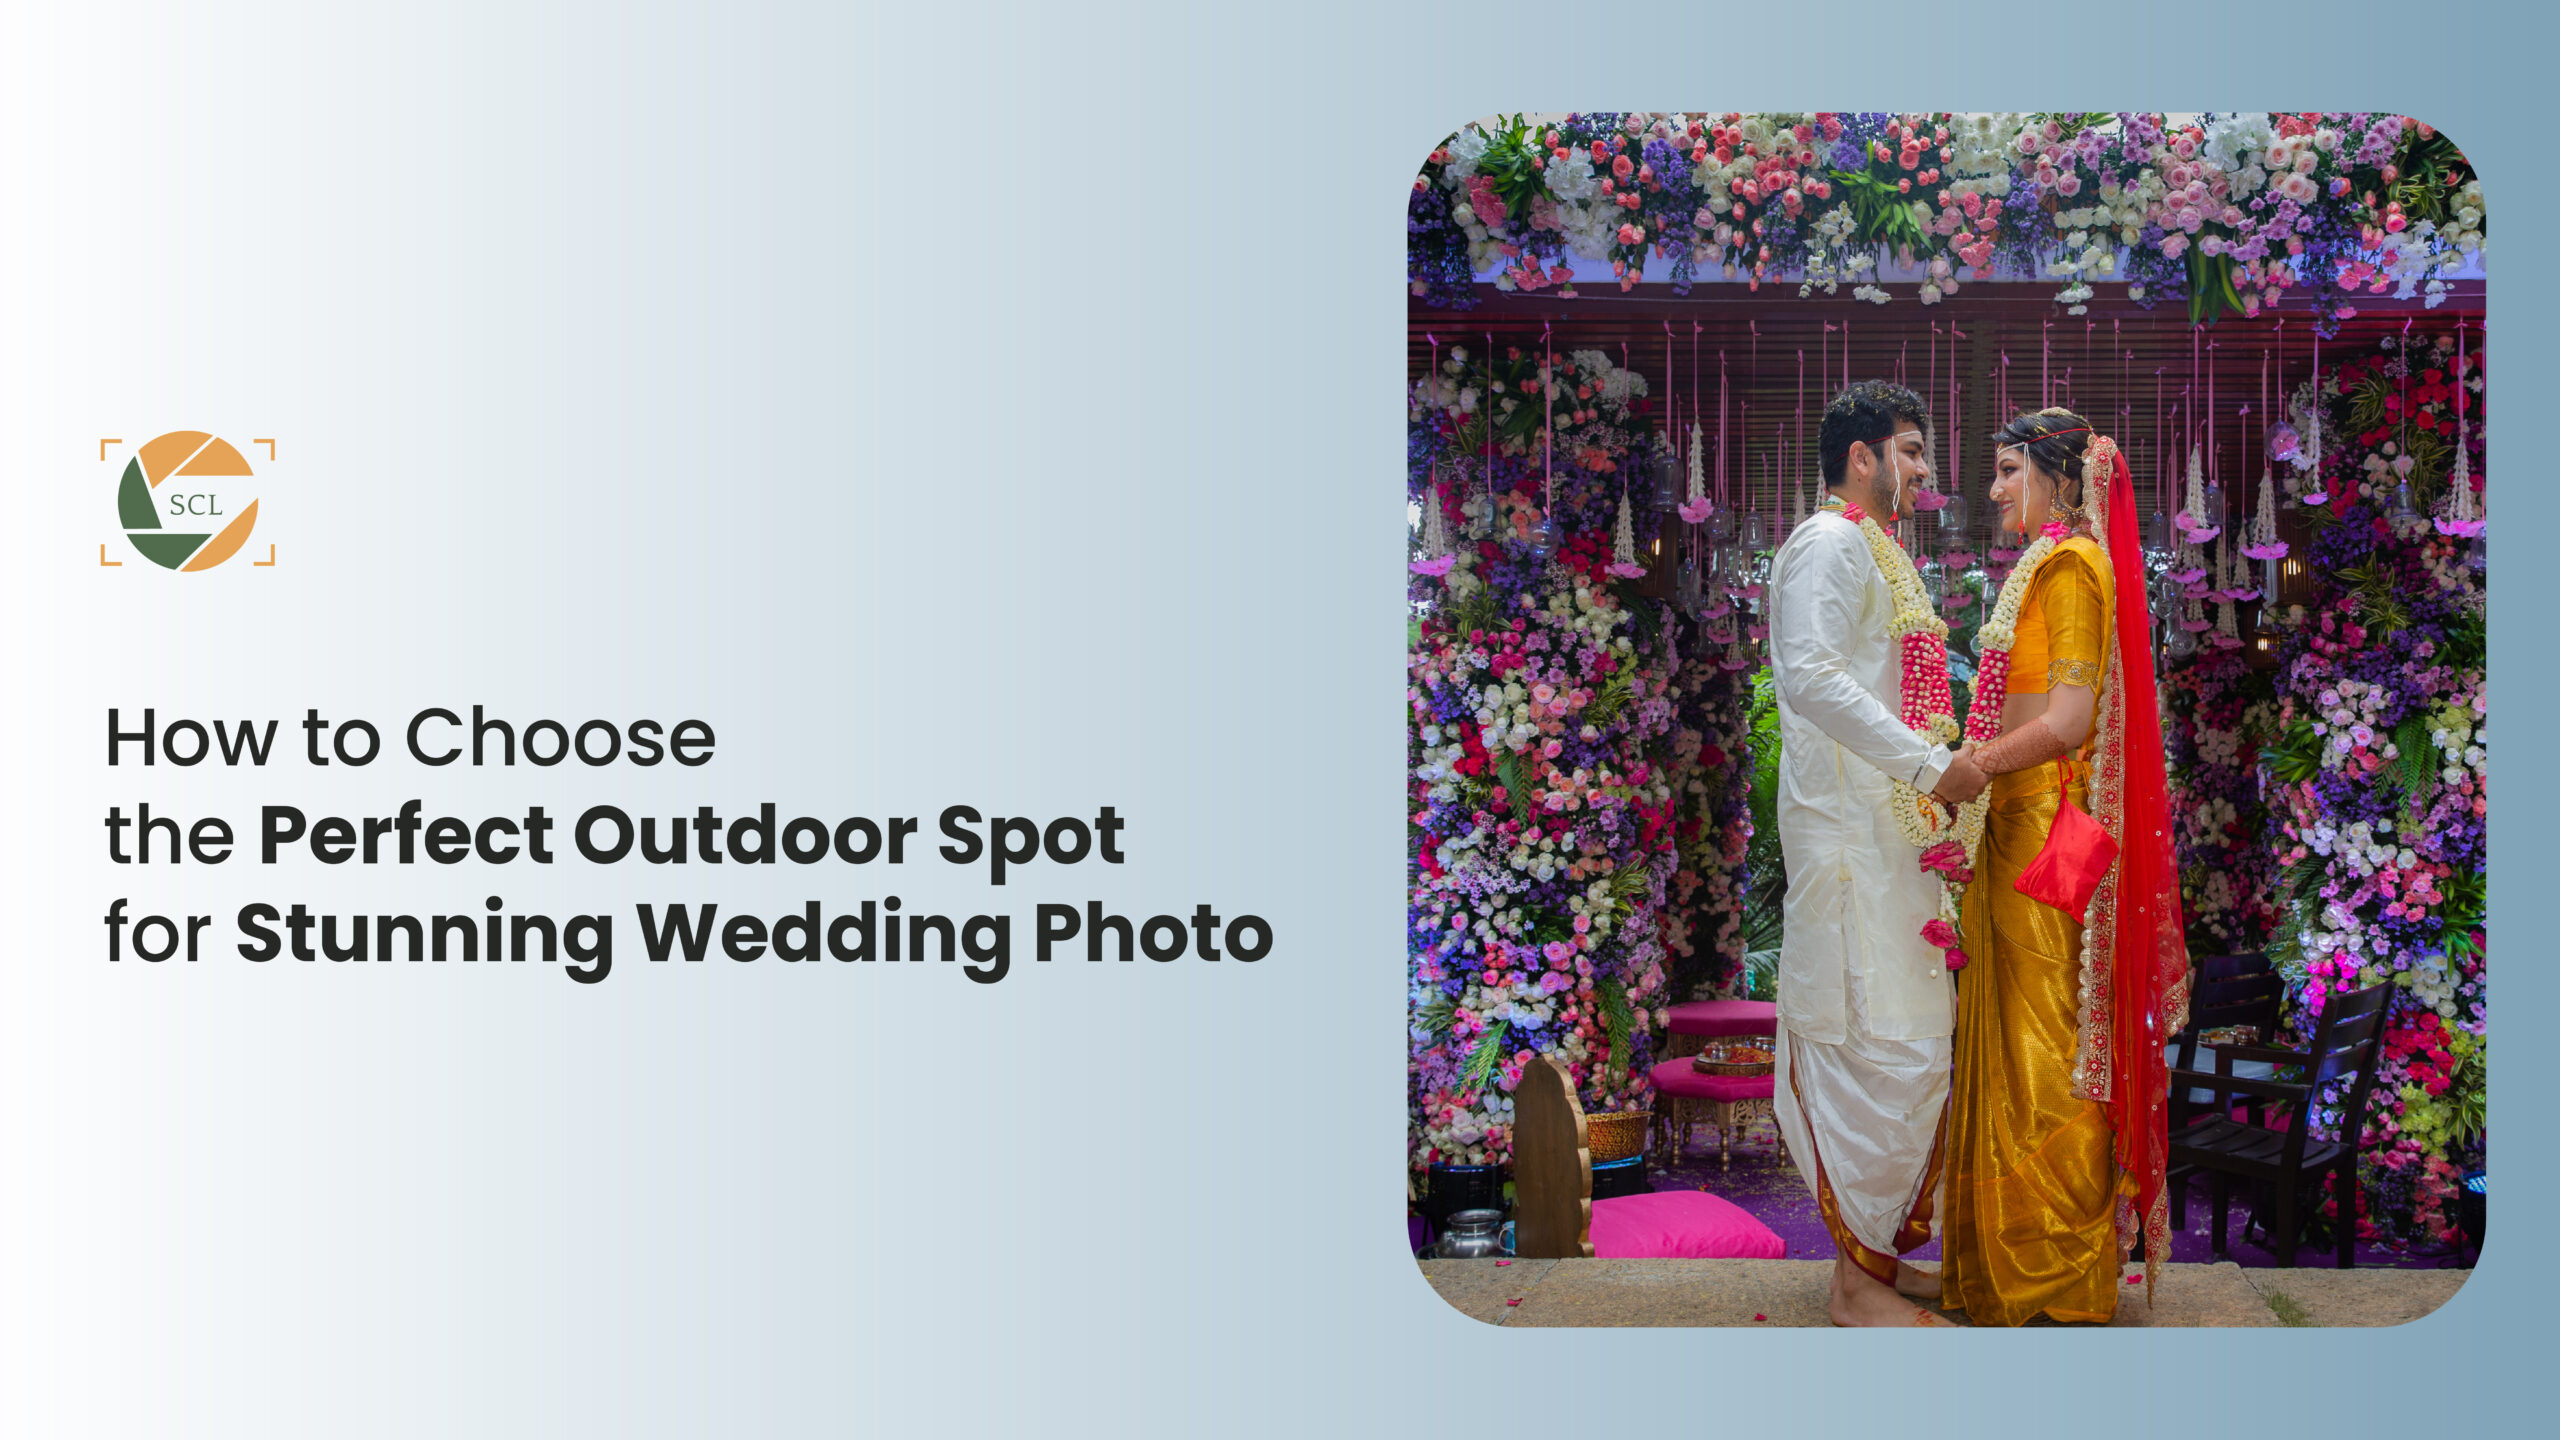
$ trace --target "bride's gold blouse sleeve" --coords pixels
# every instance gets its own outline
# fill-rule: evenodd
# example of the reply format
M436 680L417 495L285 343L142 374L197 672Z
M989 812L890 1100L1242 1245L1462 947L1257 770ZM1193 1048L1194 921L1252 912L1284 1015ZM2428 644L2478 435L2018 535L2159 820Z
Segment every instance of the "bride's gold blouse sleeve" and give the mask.
M2113 597L2104 559L2090 542L2076 539L2055 551L2038 570L2021 613L2012 652L2011 693L2047 694L2058 685L2075 685L2097 691L2103 676Z

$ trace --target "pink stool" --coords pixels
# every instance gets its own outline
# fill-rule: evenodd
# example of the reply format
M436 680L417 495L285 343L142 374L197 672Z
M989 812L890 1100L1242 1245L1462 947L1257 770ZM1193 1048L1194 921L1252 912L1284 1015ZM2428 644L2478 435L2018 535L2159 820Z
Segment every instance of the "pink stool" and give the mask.
M1698 1053L1705 1039L1739 1036L1774 1036L1776 1032L1776 1010L1773 1002L1745 1000L1693 1001L1670 1007L1667 1028L1669 1038L1663 1055L1673 1058Z
M1667 1166L1683 1154L1700 1105L1711 1107L1719 1133L1722 1165L1729 1170L1731 1140L1738 1120L1746 1125L1753 1116L1767 1115L1774 1125L1774 1075L1720 1076L1699 1072L1688 1057L1666 1060L1653 1068L1649 1076L1657 1094L1668 1104L1668 1114L1657 1128L1663 1147L1663 1164ZM1784 1155L1784 1140L1781 1134L1779 1154Z

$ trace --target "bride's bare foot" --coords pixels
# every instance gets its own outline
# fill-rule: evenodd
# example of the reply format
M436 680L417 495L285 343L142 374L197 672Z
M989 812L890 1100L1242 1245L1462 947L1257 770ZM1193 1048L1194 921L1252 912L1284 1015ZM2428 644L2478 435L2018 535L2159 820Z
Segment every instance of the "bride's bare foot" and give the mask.
M1842 1257L1836 1262L1829 1305L1830 1318L1837 1326L1864 1328L1914 1328L1944 1324L1938 1318L1916 1306Z
M1894 1289L1903 1296L1926 1300L1936 1300L1943 1294L1940 1271L1920 1268L1904 1262L1897 1261Z

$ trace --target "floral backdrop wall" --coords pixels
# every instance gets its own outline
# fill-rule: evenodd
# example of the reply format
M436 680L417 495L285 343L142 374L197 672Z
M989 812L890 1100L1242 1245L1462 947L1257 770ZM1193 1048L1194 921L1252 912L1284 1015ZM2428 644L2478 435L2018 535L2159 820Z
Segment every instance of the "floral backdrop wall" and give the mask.
M1691 611L1634 592L1651 565L1635 557L1633 535L1657 528L1646 465L1658 465L1644 379L1593 350L1556 355L1452 347L1409 397L1408 496L1422 513L1415 548L1409 681L1409 1088L1412 1165L1507 1160L1513 1087L1527 1058L1544 1054L1566 1067L1590 1111L1642 1108L1664 1008L1695 990L1738 981L1737 929L1745 897L1740 858L1749 838L1747 701L1749 664ZM1554 400L1552 467L1543 439Z
M2275 686L2270 674L2249 668L2240 650L2207 647L2186 663L2167 668L2161 688L2165 749L2170 769L2173 818L2190 955L2201 957L2263 950L2277 918L2275 824L2262 793L2258 770L2261 746L2272 737L2276 713Z
M2485 243L2485 201L2470 164L2445 136L2408 117L2362 112L2240 113L2181 118L2155 113L1580 113L1539 123L1520 117L1469 124L1433 151L1408 200L1410 291L1432 306L1473 306L1472 275L1490 273L1501 291L1574 293L1567 253L1610 265L1621 288L1631 288L1653 257L1682 294L1701 274L1836 293L1842 284L1879 306L1892 298L1877 282L1880 257L1920 276L1923 305L1993 275L2061 280L2060 302L2082 314L2094 279L2123 279L2142 305L2181 301L2198 322L2231 311L2253 316L2298 291L2333 325L2344 298L2359 291L2442 298L2447 277Z
M1529 1055L1558 1059L1592 1111L1641 1106L1668 1004L1765 987L1781 928L1782 860L1765 823L1773 746L1756 616L1766 545L1719 542L1689 560L1654 553L1661 520L1705 513L1694 471L1684 505L1646 384L1618 351L1440 346L1409 396L1408 497L1416 509L1409 680L1411 1163L1506 1161L1512 1087ZM2285 552L2270 523L2209 553L2206 508L2192 497L2152 560L2169 645L2163 697L2190 948L2199 954L2266 948L2291 984L2290 1026L2307 1033L2327 996L2385 979L2401 989L2366 1130L2359 1228L2391 1241L2444 1237L2461 1174L2485 1161L2486 982L2483 361L2477 329L2432 320L2375 351L2335 357L2258 425L2310 536L2291 550L2312 576L2311 600L2271 615L2282 640L2273 671L2250 668L2232 619L2257 562ZM1931 307L1976 281L2050 280L2058 310L2083 315L2103 279L2144 308L2183 302L2188 322L2301 314L2331 339L2367 294L2438 306L2453 275L2485 249L2485 199L2463 153L2421 122L2381 113L1742 114L1588 113L1470 124L1433 150L1408 199L1408 284L1422 307L1470 309L1491 289L1575 299L1574 260L1607 265L1624 291L1652 269L1678 293L1716 276L1783 303L1819 291L1887 305L1886 276ZM1921 515L1923 578L1946 618L1959 682L1975 628L2018 551ZM2308 1123L2335 1128L2335 1096Z
M2366 1128L2360 1230L2393 1238L2446 1237L2461 1174L2486 1158L2487 748L2486 625L2478 497L2483 486L2484 354L2468 327L2394 341L2325 372L2294 396L2293 418L2307 449L2286 486L2315 522L2308 568L2323 580L2314 603L2294 616L2275 677L2275 708L2260 770L2281 873L2271 953L2301 994L2297 1026L2307 1031L2326 996L2385 980L2401 987ZM2335 1127L2335 1108L2315 1108L2313 1125Z

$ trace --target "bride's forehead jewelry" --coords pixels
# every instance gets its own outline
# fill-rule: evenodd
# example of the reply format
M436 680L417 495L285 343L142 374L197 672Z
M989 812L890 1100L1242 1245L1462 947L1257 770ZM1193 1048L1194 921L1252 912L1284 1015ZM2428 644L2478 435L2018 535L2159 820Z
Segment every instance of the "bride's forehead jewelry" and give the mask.
M2085 425L2077 427L2042 432L2023 440L2013 442L1999 446L1999 452L2004 453L2013 449L2025 449L2029 446L2042 440L2077 433L2090 433L2094 427Z

